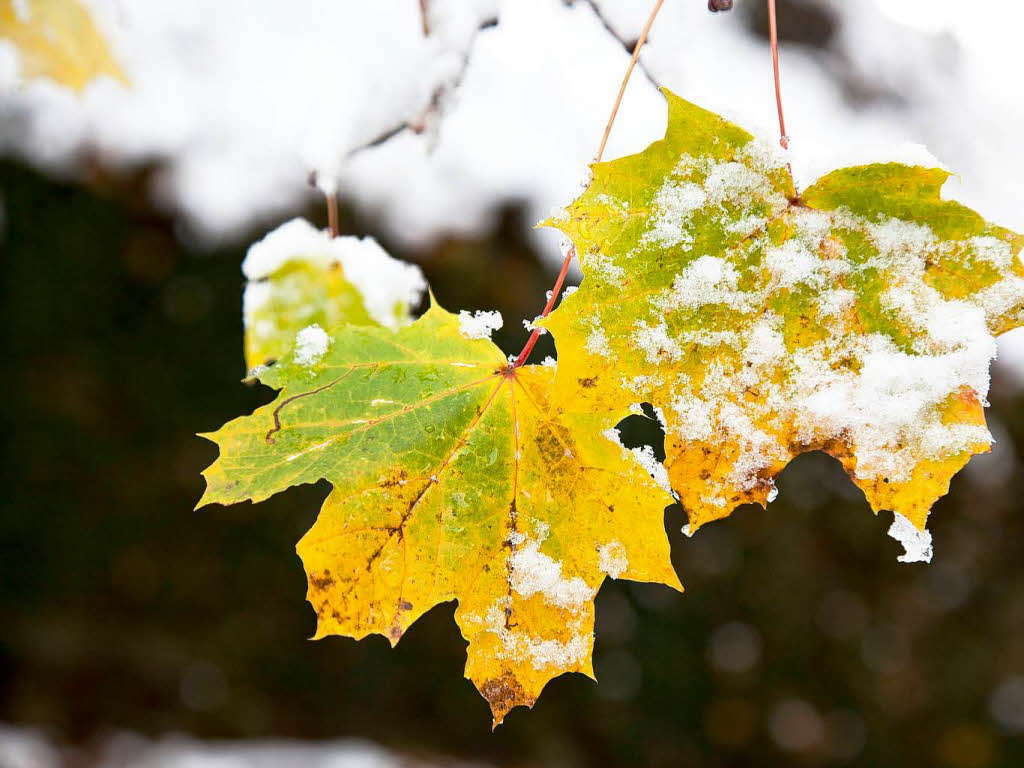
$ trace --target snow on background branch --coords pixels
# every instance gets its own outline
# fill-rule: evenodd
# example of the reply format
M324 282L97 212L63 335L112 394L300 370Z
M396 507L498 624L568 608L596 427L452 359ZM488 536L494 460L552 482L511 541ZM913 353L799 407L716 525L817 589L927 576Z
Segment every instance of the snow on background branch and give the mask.
M182 0L172 4L138 0L89 0L88 4L132 84L126 87L106 79L92 83L80 97L43 79L17 87L18 58L10 44L0 42L0 152L20 156L50 171L73 176L85 149L112 168L158 164L152 195L162 207L179 215L201 239L211 242L238 237L255 225L290 214L313 194L306 182L310 169L338 179L341 195L377 216L396 239L413 246L444 233L486 230L501 203L521 199L535 221L572 197L597 143L629 54L649 8L630 0L430 0L430 36L424 37L419 0L379 3L302 0ZM987 2L985 14L968 13L957 0L799 0L835 22L829 46L817 50L786 41L786 17L781 11L782 55L794 170L802 187L823 171L848 163L925 157L921 144L958 174L947 192L1007 227L1024 230L1024 211L1011 181L1024 175L1023 104L1015 95L1019 53L1014 37L1024 20L1024 7L1014 0ZM662 10L640 62L648 77L632 78L605 156L637 152L664 130L664 104L652 79L700 105L773 136L776 119L768 47L743 21L756 0L740 0L734 14L713 16L699 0L670 0ZM1024 342L1011 333L1000 348L1024 372ZM555 232L537 231L533 236L554 263L559 257Z

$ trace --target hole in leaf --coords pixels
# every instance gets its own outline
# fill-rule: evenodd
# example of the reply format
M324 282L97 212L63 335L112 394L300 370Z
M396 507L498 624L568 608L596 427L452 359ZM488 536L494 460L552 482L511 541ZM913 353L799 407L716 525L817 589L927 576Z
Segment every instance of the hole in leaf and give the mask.
M641 403L642 414L633 414L620 421L616 426L619 432L622 445L629 449L650 445L658 462L663 462L665 458L664 442L665 434L652 405L648 403Z

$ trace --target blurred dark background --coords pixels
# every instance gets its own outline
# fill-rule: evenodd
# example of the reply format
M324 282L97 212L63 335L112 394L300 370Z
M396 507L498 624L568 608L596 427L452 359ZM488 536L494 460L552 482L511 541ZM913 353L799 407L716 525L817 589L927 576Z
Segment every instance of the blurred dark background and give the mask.
M935 564L899 564L900 545L885 536L891 517L875 518L836 462L819 454L801 457L781 474L779 497L768 512L748 507L686 540L681 509L666 510L666 528L686 596L655 586L608 582L598 596L595 665L600 685L570 674L551 683L533 711L515 710L493 735L487 705L462 674L464 647L449 603L432 610L392 651L382 639L306 641L315 624L294 544L314 519L328 486L298 487L263 503L192 510L204 487L199 473L217 455L213 445L195 436L271 399L270 390L243 385L240 264L245 246L209 251L146 203L147 172L113 177L96 168L82 184L63 184L10 160L0 163L0 329L4 350L0 536L0 724L39 727L85 766L113 733L127 729L153 738L178 731L213 739L372 739L406 755L447 755L505 765L791 766L796 765L940 766L971 768L1024 766L1024 492L1022 392L996 370L988 418L998 441L993 454L973 460L934 511ZM343 209L342 231L375 236L396 256L420 263L441 303L452 309L501 309L507 326L495 339L509 353L525 340L519 319L535 315L554 274L529 246L519 208L511 204L485 238L447 240L427 250L403 253L374 222ZM794 0L779 4L796 42L826 46L833 29L828 16ZM849 81L851 99L887 98ZM323 226L323 210L296 211ZM544 336L538 359L553 350ZM280 222L268 220L249 240Z
M270 399L270 390L242 385L240 247L204 252L140 201L145 175L114 180L97 172L87 185L68 187L9 161L0 165L3 212L0 324L4 338L3 507L0 532L0 722L39 726L85 755L112 732L126 728L153 737L180 730L205 738L335 738L362 735L410 754L438 753L508 765L938 765L966 768L1024 765L1024 743L1011 730L1024 722L1024 570L1021 503L1024 476L1015 447L1024 443L1019 391L997 376L989 415L999 439L994 455L975 459L934 511L935 565L899 564L900 545L885 536L890 518L875 518L836 462L818 454L801 457L781 475L781 494L768 512L747 508L685 540L681 509L667 510L666 527L686 596L656 586L608 583L598 597L595 661L600 686L573 675L554 680L532 712L516 710L493 736L486 704L462 675L464 648L447 603L421 620L394 651L383 639L306 641L315 628L294 543L313 521L327 485L293 489L261 504L191 511L204 486L199 473L215 456L215 446L195 436ZM528 246L514 206L485 239L447 241L426 252L395 254L421 263L441 303L453 308L499 307L507 318L499 343L511 353L523 342L516 318L532 316L553 275ZM373 234L394 251L385 234L345 210L343 231ZM322 224L323 210L305 213Z

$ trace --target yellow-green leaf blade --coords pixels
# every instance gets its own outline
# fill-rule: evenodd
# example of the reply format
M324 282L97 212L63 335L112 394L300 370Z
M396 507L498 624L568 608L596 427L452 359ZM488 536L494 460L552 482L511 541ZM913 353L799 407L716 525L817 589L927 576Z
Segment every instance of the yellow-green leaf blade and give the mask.
M374 327L342 327L313 353L300 344L280 362L258 374L263 382L283 389L276 401L210 435L221 448L221 456L205 473L209 486L203 502L257 500L297 483L326 479L334 486L315 524L297 545L309 578L308 599L318 615L317 636L382 634L394 644L418 616L440 602L458 599L457 622L470 643L466 673L489 701L496 723L515 705L532 705L548 680L569 670L592 674L593 598L606 575L679 585L670 563L662 516L669 497L625 449L596 433L597 420L626 414L563 413L549 404L553 369L531 365L514 370L469 317L457 317L434 305L420 320L396 332Z
M608 409L646 400L663 410L666 422L666 464L672 485L687 510L692 530L746 502L766 503L774 494L773 477L798 453L821 448L840 458L875 509L893 509L923 529L928 509L971 455L989 448L982 410L994 346L992 335L1019 324L1024 305L1020 236L988 223L964 206L940 199L946 171L885 164L835 171L796 199L786 164L740 129L670 94L667 136L638 155L595 165L592 183L555 224L574 240L584 271L583 285L545 321L559 348L559 402L588 402Z

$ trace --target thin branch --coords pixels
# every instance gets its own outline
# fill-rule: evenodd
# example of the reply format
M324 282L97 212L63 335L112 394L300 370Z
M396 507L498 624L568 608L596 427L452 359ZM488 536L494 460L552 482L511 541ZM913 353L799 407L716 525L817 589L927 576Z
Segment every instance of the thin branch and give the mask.
M593 11L606 31L622 45L625 50L635 49L635 43L632 47L629 41L621 36L605 16L595 0L584 0ZM638 60L637 63L641 71L649 82L657 89L661 91L662 85L648 68L642 60Z
M403 120L403 121L383 131L364 143L350 150L346 155L346 159L363 151L378 147L395 137L404 132L411 127L409 120Z
M423 37L429 37L430 33L429 12L429 0L420 0L419 4L422 29Z
M773 63L774 79L780 134L780 145L785 149L789 149L789 138L786 130L781 92L778 47L778 40L776 10L775 0L767 0L768 6L770 41Z
M381 132L372 138L348 151L345 156L346 160L359 153L382 145L391 139L409 130L416 134L422 134L427 128L441 113L446 99L461 86L470 63L469 52L472 48L479 33L486 29L493 27L498 23L496 18L489 18L482 21L474 32L468 43L459 69L451 78L440 84L432 91L429 99L422 109L413 117L404 119ZM425 0L421 0L421 9L425 4Z
M441 112L445 99L460 86L465 76L470 60L467 52L460 69L453 78L437 87L432 93L429 101L419 113L412 118L404 120L384 130L364 143L350 150L346 155L346 159L363 151L381 146L391 139L409 130L417 134L423 133L431 121ZM630 48L629 42L619 34L602 12L596 0L582 0L591 8L606 31L625 48ZM661 84L641 59L636 58L630 66L637 66L651 84L660 91ZM494 26L499 22L496 18L488 18L479 25L475 34ZM429 9L429 0L420 0L421 18L427 31L429 23L428 18L424 13L424 8ZM475 40L475 35L468 45L467 51L471 48ZM634 45L634 53L638 48Z
M656 0L654 5L635 45L632 56L623 79L595 157L595 162L600 161L604 151L614 122L632 72L638 60L641 49L646 41L649 32L664 0Z

